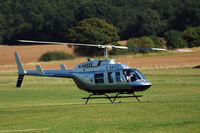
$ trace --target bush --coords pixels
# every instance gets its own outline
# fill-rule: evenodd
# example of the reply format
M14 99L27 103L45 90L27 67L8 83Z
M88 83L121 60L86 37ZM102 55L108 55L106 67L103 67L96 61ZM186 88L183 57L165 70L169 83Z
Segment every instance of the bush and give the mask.
M188 45L188 47L200 46L200 26L196 27L193 27L189 28L183 32L184 39L187 41Z
M149 37L143 36L145 37L137 38L133 38L129 39L126 45L126 46L131 47L146 48L150 48L154 47L154 43L152 39ZM151 50L147 50L135 49L131 49L127 51L130 53L130 52L133 53L145 53L152 52Z
M51 52L47 52L42 55L39 59L39 61L47 61L58 60L62 60L73 59L74 57L70 55L69 55L66 53L62 51L55 51Z
M170 48L177 48L186 47L186 45L183 40L183 36L182 32L175 30L170 30L164 33L164 37L167 42L167 47Z
M164 38L161 38L157 36L153 35L149 37L153 40L154 43L154 46L157 48L166 48L166 42Z

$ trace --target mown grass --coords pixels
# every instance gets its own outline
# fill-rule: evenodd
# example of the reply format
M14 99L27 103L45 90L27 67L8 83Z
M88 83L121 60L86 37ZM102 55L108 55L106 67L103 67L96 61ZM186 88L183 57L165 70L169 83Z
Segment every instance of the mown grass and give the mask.
M24 80L22 88L15 88L17 76L15 73L0 73L0 132L39 132L56 133L77 132L83 133L87 132L96 133L101 133L114 132L112 133L133 132L181 132L196 133L200 132L200 69L184 68L180 68L178 69L166 69L142 70L142 71L153 85L149 90L137 94L142 94L145 96L141 99L142 103L138 103L136 99L119 99L118 102L114 104L109 103L109 101L104 99L100 100L93 100L89 101L89 104L85 105L81 97L85 97L89 94L82 91L77 88L71 79L52 78L32 77L27 76ZM35 129L33 130L26 130L28 129Z

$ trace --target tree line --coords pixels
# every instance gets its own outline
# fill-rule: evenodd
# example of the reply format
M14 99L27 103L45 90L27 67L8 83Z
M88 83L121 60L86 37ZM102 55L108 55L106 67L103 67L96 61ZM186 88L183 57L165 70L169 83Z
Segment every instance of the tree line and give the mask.
M187 29L191 27L196 27L200 26L200 4L199 0L43 0L39 1L33 0L0 0L0 42L2 43L9 44L16 43L15 41L19 39L44 40L53 41L68 41L65 36L69 29L70 29L77 25L77 23L85 19L90 18L99 18L104 20L108 23L114 25L117 29L118 34L121 40L132 38L134 37L137 38L144 36L160 36L158 37L170 36L170 31L174 30L181 33Z

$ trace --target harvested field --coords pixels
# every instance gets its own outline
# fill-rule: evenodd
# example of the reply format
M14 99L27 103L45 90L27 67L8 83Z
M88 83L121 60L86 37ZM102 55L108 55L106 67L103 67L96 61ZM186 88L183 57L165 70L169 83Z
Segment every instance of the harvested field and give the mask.
M0 71L15 71L17 70L16 65L14 58L14 53L16 50L19 54L23 63L25 64L25 68L30 69L35 69L35 65L37 64L41 64L42 65L44 69L59 69L59 64L66 64L67 68L71 69L81 62L85 62L86 58L79 57L73 60L60 61L46 62L38 62L39 57L44 53L48 51L65 51L70 54L74 55L73 51L73 47L68 47L64 45L32 45L30 46L0 46ZM123 59L116 59L117 62L125 63L131 67L135 67L140 69L167 68L189 67L191 67L200 66L200 48L195 48L194 52L186 53L181 53L173 55L157 56L143 57L135 58L132 56L123 57Z
M137 58L128 58L125 60L121 59L118 61L125 62L127 64L129 64L129 66L139 68L170 68L187 67L192 67L199 66L200 64L200 52L193 52L191 53L183 53L174 55L158 56L147 57Z
M65 45L39 45L15 46L6 46L0 45L0 65L8 65L15 64L14 56L13 56L15 51L16 51L20 54L21 58L22 59L24 63L37 62L40 56L44 53L48 51L64 51L69 54L72 55L74 55L73 50L74 49L73 47L69 47Z

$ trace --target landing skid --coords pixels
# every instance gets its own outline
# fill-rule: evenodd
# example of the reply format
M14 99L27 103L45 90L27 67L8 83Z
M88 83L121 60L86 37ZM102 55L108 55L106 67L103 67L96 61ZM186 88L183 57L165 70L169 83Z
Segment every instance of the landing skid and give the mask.
M81 98L83 99L87 99L85 103L86 105L88 103L89 99L99 99L103 98L107 99L112 103L114 103L115 102L117 98L128 98L135 97L139 103L140 101L138 97L142 97L144 95L136 95L133 93L117 93L116 96L110 96L112 97L109 96L105 93L93 93L91 94L87 97ZM129 94L133 96L118 96L121 94ZM103 95L106 97L90 97L93 96L97 96L98 95Z

